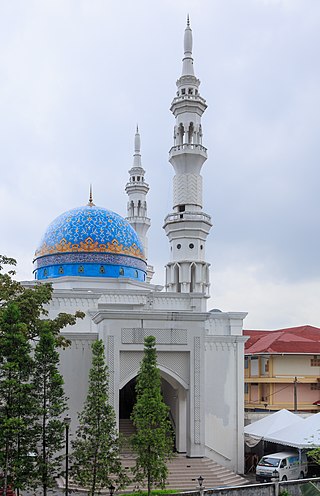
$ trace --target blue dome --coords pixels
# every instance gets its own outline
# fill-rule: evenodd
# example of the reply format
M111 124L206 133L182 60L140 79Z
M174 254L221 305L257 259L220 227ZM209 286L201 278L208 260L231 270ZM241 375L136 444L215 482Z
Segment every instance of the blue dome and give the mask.
M65 276L110 277L128 277L144 281L146 272L146 264L142 245L137 234L127 221L117 214L104 208L89 204L89 205L70 210L62 214L51 223L45 233L35 254L35 279L42 279Z

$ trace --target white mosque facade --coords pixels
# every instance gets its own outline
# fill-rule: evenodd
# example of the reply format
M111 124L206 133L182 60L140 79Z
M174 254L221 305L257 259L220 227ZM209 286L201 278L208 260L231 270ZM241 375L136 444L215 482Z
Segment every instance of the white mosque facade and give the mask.
M104 341L110 376L110 400L115 409L118 421L122 418L129 418L134 400L134 385L143 352L144 336L155 335L164 398L169 407L175 434L176 451L190 457L207 456L239 473L243 473L243 381L244 339L242 332L245 313L235 312L206 311L209 292L209 267L205 252L206 239L212 226L210 216L203 211L201 168L207 157L202 140L201 118L207 104L199 92L200 81L194 75L192 52L192 32L188 21L185 32L182 74L177 83L177 92L170 108L175 118L173 145L169 153L169 160L174 169L172 211L166 216L163 227L169 240L170 259L167 264L165 288L152 284L153 267L147 263L147 232L150 226L146 199L149 187L145 180L141 160L139 130L135 136L134 158L126 189L128 200L126 219L93 203L91 193L88 205L65 212L50 224L35 254L35 280L52 282L55 292L48 312L52 318L60 312L73 313L78 310L85 312L85 318L65 332L73 344L61 354L61 363L73 426L77 424L77 414L81 409L86 396L89 370L91 365L91 342L99 337Z

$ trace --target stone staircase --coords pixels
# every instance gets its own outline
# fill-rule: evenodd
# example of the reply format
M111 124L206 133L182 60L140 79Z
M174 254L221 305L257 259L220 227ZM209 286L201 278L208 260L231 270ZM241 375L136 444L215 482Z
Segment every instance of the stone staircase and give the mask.
M224 486L237 486L247 484L247 480L222 466L210 459L205 457L201 458L188 458L184 455L180 454L176 454L172 460L168 464L169 474L166 486L167 489L184 490L196 490L198 486L197 478L201 475L204 480L203 484L206 489ZM135 465L135 458L134 454L127 444L122 448L122 464L128 471ZM125 439L129 439L134 432L134 428L130 419L121 419L119 427L120 432ZM126 491L133 491L134 485L126 487Z

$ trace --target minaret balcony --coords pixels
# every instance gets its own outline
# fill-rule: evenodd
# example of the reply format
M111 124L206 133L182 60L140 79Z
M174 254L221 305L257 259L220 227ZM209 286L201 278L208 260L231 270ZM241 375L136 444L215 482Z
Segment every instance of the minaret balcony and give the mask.
M206 102L206 100L198 94L197 95L191 94L185 93L187 94L177 96L173 99L172 104L173 105L178 102L185 100L192 100L198 102L200 102L207 107Z
M212 227L211 220L211 216L203 212L182 212L178 213L174 213L168 214L165 218L164 223L165 221L165 225L169 223L175 222L188 221L198 222L200 223L201 221L211 225Z
M207 150L203 145L199 144L187 143L182 144L176 145L171 148L169 152L170 157L183 153L194 154L200 154L207 158Z
M186 95L182 95L176 96L173 100L171 104L170 110L175 116L175 117L179 114L183 112L195 112L201 116L207 108L206 100L199 95L184 94Z

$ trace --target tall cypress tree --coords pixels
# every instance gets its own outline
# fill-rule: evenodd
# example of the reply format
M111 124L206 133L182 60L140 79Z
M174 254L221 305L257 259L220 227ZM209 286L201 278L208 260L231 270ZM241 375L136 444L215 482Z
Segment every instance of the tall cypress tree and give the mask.
M24 488L27 483L28 475L31 465L29 454L31 444L30 427L32 423L33 402L32 395L32 386L29 381L32 368L32 360L30 356L30 344L28 340L27 328L21 321L21 316L18 305L11 301L0 313L0 399L0 463L3 473L3 489L5 495L8 484L14 484L17 489Z
M64 432L65 428L63 423L62 416L67 407L67 399L64 393L64 381L58 369L60 359L57 349L57 344L56 339L52 330L52 321L42 321L41 329L39 329L39 340L35 348L34 357L35 364L33 381L35 401L36 405L34 431L35 450L36 456L34 468L32 472L34 486L41 486L43 491L43 495L46 496L48 489L54 487L56 478L61 468L61 464L62 458L60 453L64 445Z
M116 421L114 409L109 403L108 388L108 371L105 361L104 345L101 339L92 343L92 366L89 373L89 387L86 401L83 409L79 416L79 426L76 432L76 438L72 443L73 452L71 472L75 481L89 490L88 494L92 496L99 494L101 489L107 488L113 485L118 489L123 488L128 481L120 460L120 447L119 438L116 427Z
M161 390L161 379L160 372L157 366L156 342L154 336L147 336L144 342L144 354L137 379L136 388L137 397L132 414L132 419L137 432L132 437L132 445L133 449L137 455L134 473L136 480L141 482L146 479L147 481L148 495L150 495L152 486L156 486L164 488L167 477L168 471L166 463L173 455L173 433L171 424L168 416L169 412L168 406L164 403Z
M34 457L30 457L30 453L35 453L37 446L35 446L39 408L32 380L32 376L34 364L31 351L31 344L39 339L40 334L49 328L53 334L57 344L67 346L69 342L59 332L67 325L75 325L77 318L84 318L83 312L78 312L74 315L60 313L54 320L42 320L48 317L46 307L52 297L52 288L50 284L38 284L33 287L25 287L19 282L14 280L16 260L0 255L0 466L4 475L2 484L5 494L8 483L13 483L16 489L30 487L35 476L35 471L38 466L34 464Z

